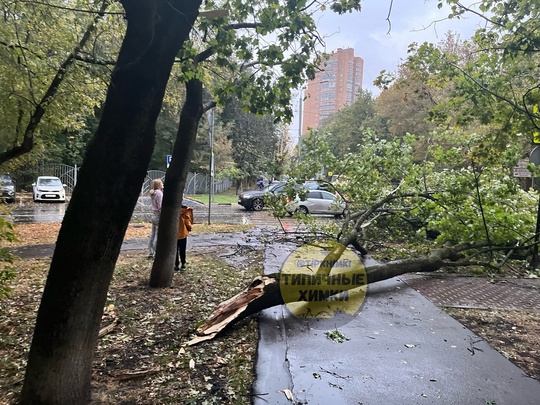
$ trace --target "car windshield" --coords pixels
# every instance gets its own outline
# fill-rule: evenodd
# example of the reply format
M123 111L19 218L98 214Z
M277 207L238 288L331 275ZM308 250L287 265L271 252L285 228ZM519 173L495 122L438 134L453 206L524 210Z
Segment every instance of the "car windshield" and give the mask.
M270 184L261 190L263 193L272 192L273 192L278 188L284 185L282 184L284 183L272 183L274 184Z
M0 182L3 183L11 183L11 179L10 176L3 174L1 174L0 177Z
M56 178L52 178L50 179L39 179L38 181L38 185L43 186L62 186L62 184L60 180Z

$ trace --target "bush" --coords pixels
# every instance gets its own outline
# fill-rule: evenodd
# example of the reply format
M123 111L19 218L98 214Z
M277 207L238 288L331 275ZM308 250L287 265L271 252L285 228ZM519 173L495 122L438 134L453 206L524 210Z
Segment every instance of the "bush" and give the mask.
M16 274L13 264L13 260L14 256L5 248L3 246L0 250L0 300L6 298L9 294L11 290L11 280L13 280ZM0 215L0 242L12 242L17 240L14 231L13 224Z

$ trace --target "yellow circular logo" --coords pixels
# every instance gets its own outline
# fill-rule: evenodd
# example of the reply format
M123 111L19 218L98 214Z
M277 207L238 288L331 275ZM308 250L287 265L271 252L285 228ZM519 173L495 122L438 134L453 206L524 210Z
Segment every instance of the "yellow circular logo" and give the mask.
M338 315L346 315L353 316L360 308L365 298L367 281L365 269L360 259L354 252L343 245L333 241L325 241L305 245L294 251L284 263L280 277L280 287L283 300L291 313L300 318L310 318L325 319L334 318Z

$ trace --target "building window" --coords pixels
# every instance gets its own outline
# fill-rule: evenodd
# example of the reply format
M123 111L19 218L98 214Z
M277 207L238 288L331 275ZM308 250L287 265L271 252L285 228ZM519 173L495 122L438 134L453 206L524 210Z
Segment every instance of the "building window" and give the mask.
M323 82L321 88L323 89L321 90L325 90L334 89L336 87L336 83L334 82Z
M322 93L321 99L324 100L334 100L336 97L336 93L332 91L333 92L326 92Z

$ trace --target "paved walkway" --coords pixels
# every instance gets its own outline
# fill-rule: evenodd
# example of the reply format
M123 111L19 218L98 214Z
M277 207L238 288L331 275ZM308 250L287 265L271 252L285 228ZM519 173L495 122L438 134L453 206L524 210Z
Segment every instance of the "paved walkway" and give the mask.
M329 321L296 318L284 306L269 308L259 314L260 337L256 367L257 378L254 386L254 405L280 404L355 405L413 405L417 404L470 405L540 405L540 382L525 376L521 370L492 348L485 341L443 312L398 277L369 285L363 306L356 316L346 321L338 316ZM273 246L266 249L265 272L271 273L277 270L288 254L287 246ZM341 343L328 339L326 332L337 330L347 339ZM466 290L462 288L460 299L464 297ZM429 290L435 298L435 287ZM435 280L437 286L444 284Z
M400 276L406 283L427 298L436 305L440 307L515 310L540 312L540 279L494 279L435 274L422 274L418 273Z

